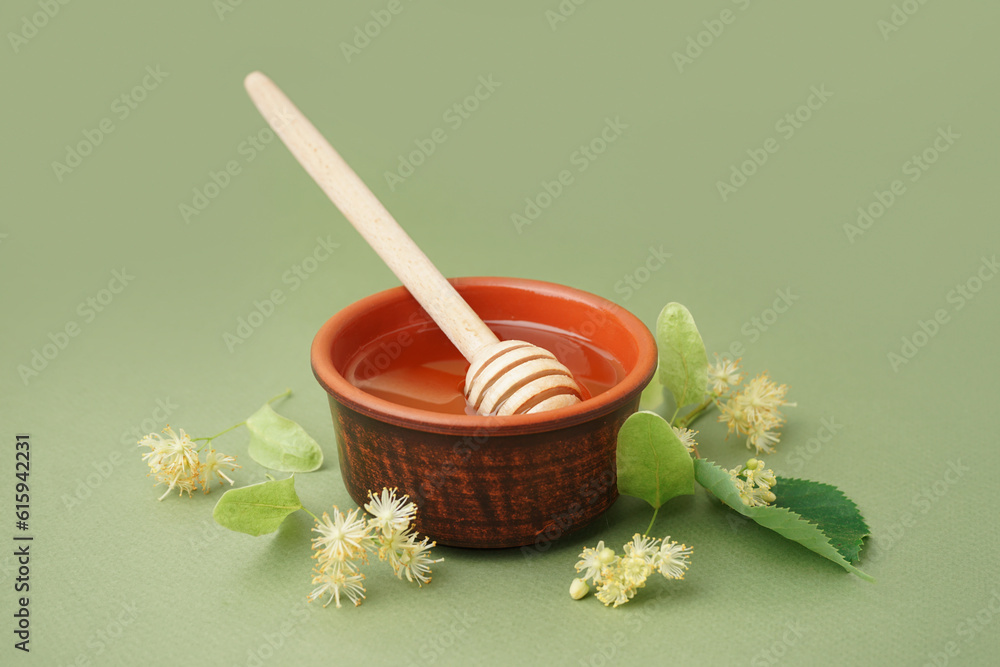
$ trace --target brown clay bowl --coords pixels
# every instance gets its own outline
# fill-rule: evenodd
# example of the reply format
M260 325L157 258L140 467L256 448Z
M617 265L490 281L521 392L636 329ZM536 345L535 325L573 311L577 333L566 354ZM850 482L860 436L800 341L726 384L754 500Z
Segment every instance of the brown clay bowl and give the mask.
M617 497L615 453L617 430L637 408L640 394L656 370L656 343L646 326L632 314L606 299L569 287L533 280L488 277L452 279L452 284L486 322L510 320L538 323L578 334L619 362L625 377L609 389L574 406L540 414L492 417L440 413L406 406L374 396L348 383L343 373L360 348L388 333L431 323L427 315L403 286L368 296L341 310L324 324L312 343L311 362L316 378L329 395L342 478L356 504L367 502L367 491L396 487L419 506L416 529L443 545L483 548L534 546L544 550L554 540L587 524L608 509Z

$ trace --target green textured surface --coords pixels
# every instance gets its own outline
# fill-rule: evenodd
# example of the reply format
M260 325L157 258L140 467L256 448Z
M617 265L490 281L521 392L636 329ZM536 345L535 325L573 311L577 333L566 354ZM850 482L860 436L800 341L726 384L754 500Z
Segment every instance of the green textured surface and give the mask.
M2 321L0 540L13 544L13 436L32 434L31 654L13 650L13 548L0 548L0 663L13 665L334 664L662 664L986 664L1000 650L996 419L1000 282L987 262L997 251L997 9L986 2L896 2L918 10L885 36L878 25L894 16L893 2L587 2L553 29L545 16L559 2L411 2L349 63L340 45L389 3L243 2L221 17L210 0L162 3L7 1L3 3L0 256ZM310 509L350 503L340 479L327 404L307 365L312 334L336 310L397 282L278 143L253 145L264 123L242 90L242 76L258 67L272 76L327 135L447 275L511 275L555 281L615 299L652 326L663 304L676 300L691 309L711 355L741 344L745 364L792 387L780 452L766 460L777 473L834 483L859 504L873 531L858 566L879 580L874 585L750 522L735 521L700 492L665 505L655 529L696 548L686 580L651 583L638 599L616 611L566 595L579 548L601 539L618 546L649 522L644 502L624 497L597 523L537 554L444 549L432 584L418 591L371 567L368 601L360 608L302 610L309 583L308 516L298 512L273 536L253 538L216 527L210 516L218 494L160 502L133 442L166 422L206 436L244 418L287 386L297 394L278 408L316 437L327 453L323 469L296 477L297 492ZM718 423L700 421L702 454L731 467L748 454ZM446 139L404 182L390 186L383 175L439 128ZM73 322L80 330L37 377L23 383L17 369ZM179 209L229 164L237 173L188 225ZM101 124L113 130L69 173L55 174L52 164ZM282 300L245 342L233 344L238 322L278 289ZM511 221L564 170L562 192L529 226ZM724 201L717 186L749 153L767 161ZM215 442L240 457L239 484L262 480L240 433ZM447 111L492 77L499 84L467 119ZM706 29L723 30L680 72L673 56ZM120 99L146 78L148 67L167 74L133 109ZM87 304L124 268L128 285L99 311ZM864 231L848 234L861 206L878 211L878 197L893 203ZM616 140L591 162L579 150L602 133ZM46 24L15 49L10 36L33 19ZM923 344L906 364L890 362L913 335ZM910 157L934 147L945 150L925 172ZM811 99L815 108L797 128L783 118ZM728 8L731 24L711 24Z

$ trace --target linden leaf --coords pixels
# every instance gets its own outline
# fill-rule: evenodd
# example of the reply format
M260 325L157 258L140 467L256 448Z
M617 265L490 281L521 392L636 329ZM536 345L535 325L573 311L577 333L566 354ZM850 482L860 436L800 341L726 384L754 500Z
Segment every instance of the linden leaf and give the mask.
M638 412L631 415L619 429L617 445L617 483L620 493L640 498L647 501L653 508L658 508L675 496L694 494L694 472L692 458L667 421L653 412Z
M856 504L844 495L842 491L834 486L814 481L792 478L776 477L777 483L773 491L776 497L774 505L788 508L805 519L814 523L829 537L832 545L850 562L858 562L863 539L870 534L870 530Z
M246 420L246 425L251 434L248 452L257 463L267 468L287 472L310 472L319 468L323 462L323 452L319 445L299 424L276 413L268 404L266 404Z
M226 491L215 506L213 513L213 517L217 523L231 530L257 536L276 531L285 518L303 507L294 489L294 476L282 480L270 481Z
M702 338L689 311L681 304L672 302L665 306L658 317L656 327L656 336L659 355L659 381L670 390L678 408L703 400L708 385L708 358Z
M867 581L874 582L872 577L854 567L832 543L830 537L819 526L786 507L772 506L748 507L742 501L738 491L727 471L713 463L699 458L695 463L695 476L699 483L728 506L740 514L836 563L848 571ZM774 489L776 495L780 489L781 481Z

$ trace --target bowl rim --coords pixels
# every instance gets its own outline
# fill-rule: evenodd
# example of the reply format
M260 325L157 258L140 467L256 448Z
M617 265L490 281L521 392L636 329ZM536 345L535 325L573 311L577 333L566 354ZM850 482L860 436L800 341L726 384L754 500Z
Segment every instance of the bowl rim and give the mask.
M459 435L480 434L486 429L492 436L516 435L549 431L580 424L613 412L631 400L648 384L656 370L657 350L655 339L643 322L623 307L607 299L582 290L554 283L530 279L502 277L463 277L448 279L459 292L465 287L510 287L529 290L550 296L584 303L612 314L632 336L638 348L638 356L635 365L620 382L598 396L572 406L538 414L495 417L442 413L405 406L371 395L349 383L335 367L330 352L337 333L360 316L409 294L403 285L366 296L340 310L323 324L313 339L310 356L314 376L331 397L354 411L383 422L420 431Z

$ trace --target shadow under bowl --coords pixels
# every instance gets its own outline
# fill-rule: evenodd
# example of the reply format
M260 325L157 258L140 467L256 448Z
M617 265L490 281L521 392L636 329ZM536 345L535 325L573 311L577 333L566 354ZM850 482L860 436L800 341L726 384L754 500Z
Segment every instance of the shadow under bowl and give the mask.
M551 283L515 278L475 277L449 281L484 320L530 322L554 328L583 339L618 362L625 374L613 387L574 406L538 414L495 417L435 412L388 401L359 389L345 378L346 370L361 348L389 334L432 322L406 288L396 287L364 298L338 312L321 327L312 344L311 361L314 374L329 396L341 471L348 492L359 505L367 502L367 491L394 487L409 495L419 508L416 529L443 545L480 548L497 548L535 545L542 549L558 538L586 525L610 507L616 498L616 434L627 417L637 410L640 394L656 370L656 343L643 322L617 304L590 293Z

